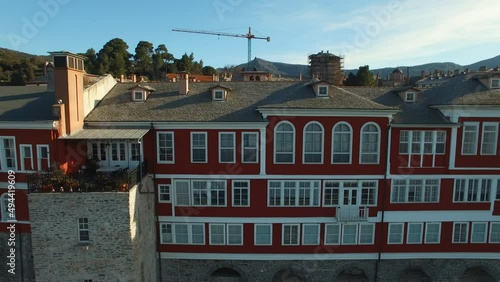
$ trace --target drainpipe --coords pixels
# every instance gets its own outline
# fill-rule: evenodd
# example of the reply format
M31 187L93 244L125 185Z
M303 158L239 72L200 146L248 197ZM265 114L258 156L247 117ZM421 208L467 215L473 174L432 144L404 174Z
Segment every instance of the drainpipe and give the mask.
M382 198L381 222L381 233L379 241L379 246L378 255L375 267L375 277L374 281L378 281L379 265L381 261L381 254L383 246L384 238L386 238L384 231L383 225L385 220L385 210L387 191L390 188L387 182L388 175L390 174L390 158L392 130L391 125L391 118L389 118L388 130L388 134L386 147L387 151L384 180Z

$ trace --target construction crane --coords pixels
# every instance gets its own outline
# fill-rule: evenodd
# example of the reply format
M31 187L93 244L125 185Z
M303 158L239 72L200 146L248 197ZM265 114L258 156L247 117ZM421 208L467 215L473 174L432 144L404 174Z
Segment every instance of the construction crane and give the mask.
M248 62L250 62L252 57L251 54L251 40L254 39L264 39L268 41L266 42L270 42L270 37L257 37L251 33L251 29L250 26L247 34L237 34L222 32L218 32L201 30L179 29L180 28L172 29L172 31L180 32L195 33L212 35L223 36L233 37L246 38L248 39Z

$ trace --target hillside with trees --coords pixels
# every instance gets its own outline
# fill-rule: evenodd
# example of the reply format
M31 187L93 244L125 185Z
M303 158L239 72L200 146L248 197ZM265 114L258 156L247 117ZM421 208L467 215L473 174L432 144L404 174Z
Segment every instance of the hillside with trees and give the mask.
M34 80L35 77L39 76L43 76L44 63L51 58L48 56L37 56L15 51L8 49L0 48L0 84L24 85L26 82Z

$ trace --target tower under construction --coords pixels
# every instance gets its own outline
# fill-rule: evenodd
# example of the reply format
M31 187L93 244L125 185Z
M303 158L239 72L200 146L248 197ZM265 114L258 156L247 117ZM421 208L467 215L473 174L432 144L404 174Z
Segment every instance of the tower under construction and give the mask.
M310 74L312 78L316 77L322 80L328 81L330 83L334 85L342 85L344 75L342 70L343 66L343 57L332 54L328 51L325 53L322 51L316 54L309 55Z

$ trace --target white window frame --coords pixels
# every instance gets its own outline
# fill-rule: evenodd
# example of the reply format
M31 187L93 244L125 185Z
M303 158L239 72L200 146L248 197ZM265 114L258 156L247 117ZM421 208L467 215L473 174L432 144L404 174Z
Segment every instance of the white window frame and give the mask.
M227 207L227 180L213 179L209 180L203 179L192 179L190 185L190 200L191 206L204 207ZM194 194L195 191L194 186L194 182L206 182L206 194L207 204L195 204L195 198ZM214 182L219 182L224 184L224 203L221 205L215 204L214 206L212 203L212 192L217 191L219 191L219 189L212 188L213 181ZM216 199L218 198L217 196Z
M491 78L490 81L490 87L491 89L495 89L500 88L500 78ZM497 81L496 82L498 86L494 87L493 85L493 81Z
M500 244L500 222L491 222L489 228L489 235L488 242L492 244ZM498 239L497 241L493 240L492 241L493 234L494 236L493 232L494 226L498 226L498 234L496 234L496 235Z
M404 237L405 225L404 223L389 223L388 226L388 231L387 244L390 245L403 244ZM390 239L391 237L391 231L393 226L401 226L401 233L399 233L400 237L401 237L400 241L393 242L392 243Z
M494 179L478 178L458 178L454 180L453 195L453 203L487 203L491 201L491 192L494 187ZM458 183L462 181L464 182L463 193L463 200L456 198L460 195L457 196L457 192L459 188ZM482 184L488 181L490 182L489 190L484 194L486 198L485 200L481 200L481 196L484 188ZM470 189L476 189L472 194L476 195L476 200L469 200L468 198ZM477 182L477 188L473 187L470 187L471 182Z
M357 189L358 191L356 201L359 206L368 207L373 207L377 206L378 198L378 180L324 180L322 188L323 188L322 197L322 207L337 207L342 205L342 191L346 189ZM326 204L327 196L326 189L331 190L337 190L338 195L336 204ZM374 196L372 205L367 203L365 204L362 203L363 199L363 190L374 190ZM352 187L344 188L346 183L354 183L355 181L358 187ZM366 183L373 183L376 185L373 187L366 187L362 184ZM338 187L326 187L326 183L332 183Z
M184 245L205 245L206 236L205 229L205 224L203 223L189 223L173 222L165 223L167 222L164 222L160 223L160 244L166 244L171 245L169 244ZM187 229L187 237L188 241L187 243L183 243L177 242L176 237L176 225L186 225ZM193 229L192 231L194 225L198 226L202 226L202 233L203 242L201 243L194 243L193 240ZM171 230L172 242L164 242L164 233L162 232L163 226L167 226L170 225Z
M328 88L330 88L326 85L318 85L318 92L317 96L320 97L328 97ZM322 93L322 90L325 90L325 93Z
M300 245L300 239L301 231L300 224L282 224L282 246L296 246ZM290 226L291 228L295 226L297 229L296 239L297 243L296 244L292 244L291 242L294 241L291 236L290 238L290 244L285 244L285 228L286 226Z
M446 131L442 130L400 130L399 147L399 155L420 155L422 159L424 155L444 155L446 152ZM443 140L438 142L438 133L442 133L444 137ZM443 148L442 152L438 152L438 144L442 144ZM428 141L425 138L427 134L431 134L432 140ZM431 145L431 152L427 151L425 145ZM406 150L402 150L402 144L406 144ZM407 137L402 141L402 136ZM413 150L414 147L419 149L417 150ZM416 141L414 137L418 137Z
M327 245L340 245L342 240L341 233L341 231L342 227L340 223L335 223L333 224L325 224L324 237L324 244ZM337 239L338 243L331 243L327 242L327 238L329 234L328 235L327 229L328 231L328 226L337 226L338 228L337 234L331 234L337 236Z
M320 224L302 224L302 245L319 245L320 241ZM316 241L312 243L307 243L305 242L306 232L306 226L309 227L315 227L316 229Z
M10 221L15 221L16 219L16 210L14 205L14 209L9 209L9 203L14 203L15 206L15 198L9 196L9 193L5 192L7 193L3 193L0 197L1 216L0 220L3 222ZM14 216L12 219L10 216L12 212Z
M358 244L361 245L372 245L374 244L375 232L376 231L375 228L376 227L374 223L360 223L359 225L358 234L359 232ZM362 242L361 238L362 236L363 225L364 226L370 226L372 229L370 242Z
M169 184L158 184L158 199L159 203L171 203L172 201L172 192L171 185ZM168 200L162 200L162 195L168 195ZM168 189L168 193L162 193L162 188L164 189Z
M498 135L499 126L498 122L483 122L482 127L481 146L481 150L480 154L483 155L497 155ZM488 126L492 126L495 128L495 132L489 131L487 132L492 133L494 134L494 139L492 144L491 145L493 149L493 152L484 152L485 144L485 127Z
M488 228L488 222L472 222L471 235L470 242L471 244L475 244L480 243L478 244L483 244L487 242ZM474 232L477 231L475 227L479 225L484 225L485 228L484 233L482 240L478 241L474 241Z
M226 227L226 237L227 235L226 241L226 245L239 246L243 245L244 243L244 229L243 224L227 224ZM230 227L239 227L240 233L240 239L241 243L231 243L230 240Z
M38 144L37 146L36 144L37 156L37 164L38 170L42 170L42 159L43 161L42 154L42 149L46 149L47 151L47 166L49 167L51 166L50 159L50 154L49 145L45 144Z
M176 206L191 206L192 204L191 182L190 180L184 179L179 179L171 181L173 184L173 188L171 192L173 191L173 195L171 195L172 200L173 199L175 207ZM178 190L177 183L187 183L187 195L188 203L186 204L179 204L178 201L178 194L179 194L177 190Z
M425 227L424 243L427 244L440 244L441 232L441 222L426 222ZM437 241L438 242L433 242L429 240L428 239L429 234L428 231L428 226L431 225L436 225L438 226Z
M35 170L34 165L33 146L30 144L21 144L19 145L20 149L20 153L21 171L26 171L27 169L25 167L25 158L29 158L25 156L24 151L25 148L28 148L30 153L30 158L29 156L31 168L27 170L29 171Z
M258 163L259 161L259 133L255 132L242 132L241 147L242 164L243 163ZM255 147L253 147L245 146L245 136L247 135L254 135L255 137L256 142ZM245 150L255 150L255 157L256 155L255 161L251 161L245 160Z
M226 245L226 224L214 223L210 223L209 226L209 239L210 245ZM222 237L224 242L222 243L214 243L213 240L212 236L213 231L212 230L214 226L222 226L223 228ZM219 235L221 234L216 234Z
M219 163L235 163L236 161L236 136L235 132L219 132L218 145L218 157ZM232 143L233 141L232 147L222 147L222 136L225 135L232 136ZM223 161L222 158L222 150L232 150L232 160Z
M224 101L225 99L225 91L220 89L214 89L213 92L213 101ZM219 94L222 96L220 98L216 96Z
M274 126L273 141L274 145L273 150L274 150L273 155L273 163L276 164L294 164L295 162L295 158L296 134L296 130L294 126L291 122L287 121L281 121ZM292 151L290 152L277 152L277 139L276 137L278 133L277 128L282 124L287 124L291 126L292 130L291 132L289 131L285 131L282 133L291 134L292 134ZM291 154L292 158L291 162L278 162L276 157L278 153L285 154Z
M381 130L379 126L379 125L373 122L366 122L362 127L360 131L360 138L359 159L359 164L379 164L380 162L381 138ZM370 125L374 125L376 127L377 131L377 149L376 154L377 158L376 162L364 162L362 161L362 157L364 154L375 155L375 152L363 152L363 144L365 140L365 134L376 134L372 132L364 133L364 129Z
M338 122L333 126L332 131L332 137L331 141L332 145L331 152L332 152L331 159L331 164L350 164L352 163L352 159L353 135L353 131L352 127L349 123L345 122ZM334 155L339 154L339 155L346 154L346 152L336 152L334 151L335 143L335 135L337 134L341 135L348 134L349 134L349 153L348 151L349 157L349 161L347 162L338 162L334 161ZM348 133L346 132L334 132L337 127L337 126L345 125L348 127L349 131Z
M406 92L405 95L405 102L412 103L416 101L416 92ZM409 98L410 94L412 98L411 99Z
M320 202L321 200L321 182L318 180L268 180L267 199L267 206L270 207L318 207L322 204ZM309 205L300 205L300 190L305 188L300 186L300 182L309 182ZM294 193L295 203L293 204L285 205L285 189L293 189ZM279 205L271 205L271 190L277 190L280 194L280 201ZM293 187L285 187L285 182L291 182L295 183ZM281 187L271 187L271 183L279 183ZM317 204L314 204L316 200ZM317 199L314 197L317 196ZM314 184L317 183L317 185Z
M83 218L77 218L77 230L78 242L81 244L89 244L90 242L90 236L89 219L85 217ZM83 239L81 238L82 232L87 232L88 240Z
M190 147L191 163L208 163L208 139L207 132L191 132L190 135ZM205 160L203 161L194 161L193 158L193 151L194 149L201 150L203 149L205 152ZM199 147L201 146L194 147L194 143L193 145L194 140L193 137L195 135L204 135L205 145L204 147Z
M271 246L273 243L273 224L254 224L254 245L257 246ZM257 227L260 226L264 226L269 228L270 233L269 238L269 242L264 244L258 243L257 240L257 235L258 237L257 231Z
M479 134L479 122L465 122L463 123L462 134L462 143L461 154L464 155L477 155ZM474 132L475 136L475 140L473 142L474 146L472 152L464 152L465 146L465 136L467 133L471 133L473 131L467 131L464 129L468 126L474 126L475 128Z
M454 222L452 226L453 230L452 231L452 243L455 244L466 244L468 243L469 231L469 222ZM466 228L465 235L465 241L463 242L455 242L455 225L458 225L456 224L461 224L459 225L465 224Z
M160 164L171 164L175 163L175 145L174 136L175 138L174 132L170 132L172 131L167 132L161 131L163 132L157 132L157 162ZM160 135L170 135L171 137L172 143L171 147L166 146L162 147L160 143ZM161 160L160 155L161 157L161 148L165 148L165 150L171 149L172 151L172 160L168 160L167 155L168 155L165 151L165 159L167 160Z
M409 222L407 225L406 244L422 244L423 232L423 228L424 224L419 222ZM411 242L410 239L410 232L411 226L419 226L419 240L414 242Z
M12 170L17 171L17 161L16 138L11 136L0 136L0 171L5 171ZM5 139L9 139L13 141L12 142L13 156L14 166L7 166L7 160L5 152L4 141Z
M134 90L133 93L133 101L144 101L144 97L145 95L144 91L142 91ZM140 98L137 98L137 94L140 94Z
M342 233L341 231L342 236L341 239L342 245L356 245L358 244L359 230L359 225L355 223L345 223L347 224L342 224ZM345 240L345 232L346 226L355 226L355 242L353 243L346 243Z
M433 203L439 203L440 199L441 182L440 179L403 179L397 178L399 179L392 179L391 184L391 190L390 203L399 204L404 204L408 203L410 204ZM420 187L419 186L420 191L420 195L421 201L409 201L410 193L411 180L415 181L420 180L422 183ZM436 198L436 201L426 201L426 192L427 188L436 186L431 181L437 181L438 185ZM400 190L396 190L396 182L400 182L405 181L404 192L404 201L394 200L394 194L397 192L401 192ZM402 185L398 185L398 189L402 187ZM432 195L432 190L430 191L431 195Z
M250 207L250 180L233 180L231 181L232 189L232 201L231 203L233 207ZM235 191L237 189L247 190L247 194L248 196L247 201L247 205L236 205L235 202L236 202L235 199L236 194ZM245 183L248 185L245 187L235 187L235 184L236 182ZM240 202L241 204L242 200L240 197Z
M311 121L306 124L303 129L303 136L302 157L302 163L305 164L323 164L324 160L324 145L325 147L324 140L325 130L321 123L320 123L316 121ZM321 136L321 145L320 143L321 151L319 152L306 152L306 134L318 134L318 132ZM309 161L309 162L305 160L306 156L306 154L316 155L320 155L320 161L318 162L313 162ZM318 125L321 129L322 130L320 132L316 131L306 131L306 130L309 126L314 124Z

